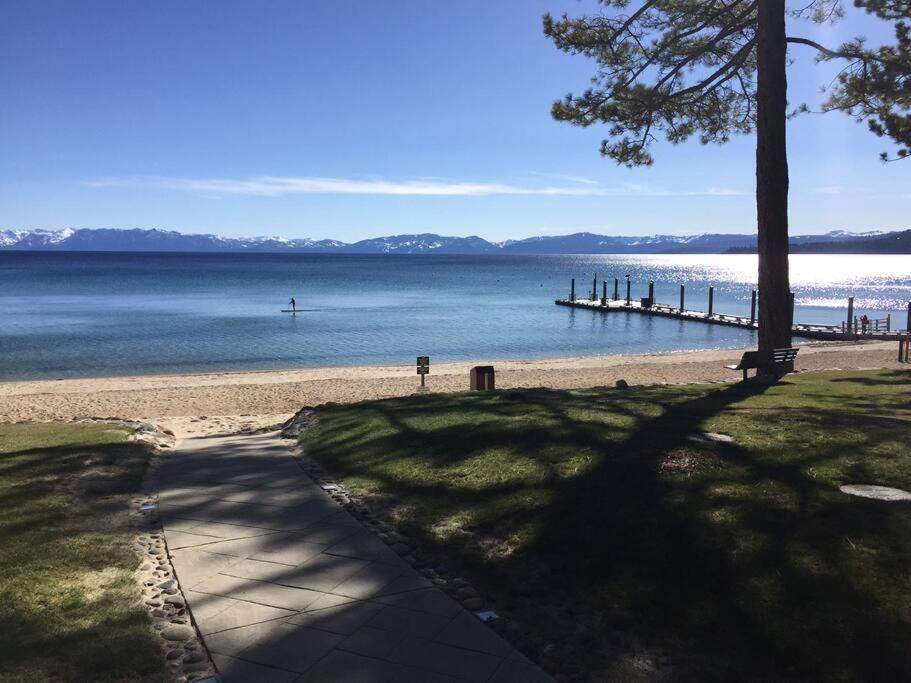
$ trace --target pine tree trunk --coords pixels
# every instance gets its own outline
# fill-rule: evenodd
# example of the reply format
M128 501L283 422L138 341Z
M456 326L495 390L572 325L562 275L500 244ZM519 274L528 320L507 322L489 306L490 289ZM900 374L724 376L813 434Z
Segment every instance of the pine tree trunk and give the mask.
M758 61L756 185L758 229L759 353L770 355L773 349L791 346L791 319L788 250L788 190L789 186L786 141L787 92L786 61L785 0L758 0L757 57Z

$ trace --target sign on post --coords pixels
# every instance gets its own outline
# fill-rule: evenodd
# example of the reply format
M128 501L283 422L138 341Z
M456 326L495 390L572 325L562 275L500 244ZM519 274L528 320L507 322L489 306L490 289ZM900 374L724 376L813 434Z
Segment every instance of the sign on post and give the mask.
M421 378L421 387L425 387L425 375L429 374L429 356L418 356L417 359L417 373Z

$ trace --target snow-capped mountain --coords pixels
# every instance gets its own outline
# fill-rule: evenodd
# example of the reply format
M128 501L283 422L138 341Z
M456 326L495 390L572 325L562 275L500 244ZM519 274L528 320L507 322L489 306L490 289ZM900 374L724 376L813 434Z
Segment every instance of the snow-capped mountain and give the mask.
M450 237L433 234L418 234L414 235L406 235L390 236L364 240L345 246L342 251L361 253L412 254L418 253L463 254L497 253L501 250L499 245L488 241L476 236L466 237Z
M0 230L0 250L34 251L267 252L395 254L604 254L715 253L756 251L756 236L748 234L710 234L686 235L616 236L582 232L561 236L540 236L497 243L476 236L466 237L442 236L430 233L387 236L350 243L327 239L317 240L306 238L291 239L278 236L263 236L247 238L227 238L212 234L188 234L156 229L67 229L57 231L16 229ZM820 235L791 236L791 244L801 252L813 251L815 244L830 254L842 242L858 249L857 243L868 241L885 249L895 249L907 240L883 239L905 233L872 231L854 233L839 230Z

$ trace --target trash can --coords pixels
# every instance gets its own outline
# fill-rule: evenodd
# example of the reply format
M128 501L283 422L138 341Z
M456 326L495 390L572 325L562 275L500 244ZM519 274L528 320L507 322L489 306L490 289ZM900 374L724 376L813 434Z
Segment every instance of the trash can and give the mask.
M474 391L493 391L495 388L495 372L493 366L476 366L470 369L470 389Z
M644 297L640 299L640 304L642 308L651 308L654 302L651 297Z

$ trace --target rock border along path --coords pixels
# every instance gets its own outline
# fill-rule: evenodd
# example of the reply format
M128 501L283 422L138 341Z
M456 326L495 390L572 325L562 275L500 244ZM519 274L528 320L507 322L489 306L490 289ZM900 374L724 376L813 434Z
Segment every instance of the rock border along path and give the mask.
M161 456L159 510L171 561L194 621L220 674L227 681L454 681L526 682L551 681L550 677L412 567L346 511L300 469L277 431L263 434L204 437L180 440L175 450Z

